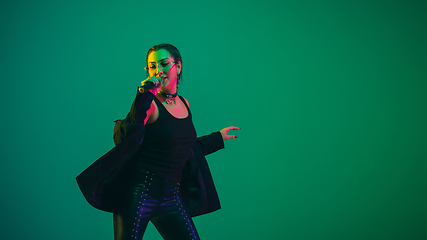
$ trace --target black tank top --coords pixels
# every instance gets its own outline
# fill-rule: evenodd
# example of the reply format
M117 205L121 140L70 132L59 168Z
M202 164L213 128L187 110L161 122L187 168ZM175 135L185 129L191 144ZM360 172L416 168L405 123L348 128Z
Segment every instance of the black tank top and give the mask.
M179 97L186 107L189 115L185 118L177 118L171 115L160 101L155 96L154 100L158 108L158 118L154 123L145 125L145 132L144 139L138 154L138 158L136 164L136 169L140 168L154 172L158 175L166 178L171 177L181 180L181 172L190 156L191 150L197 139L196 131L192 122L192 116L188 106L183 98L180 95Z

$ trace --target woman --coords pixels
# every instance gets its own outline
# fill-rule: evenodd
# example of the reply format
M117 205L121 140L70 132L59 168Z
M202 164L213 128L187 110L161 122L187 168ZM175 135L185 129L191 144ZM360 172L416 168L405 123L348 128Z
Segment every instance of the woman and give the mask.
M162 44L151 47L147 54L147 72L149 77L141 83L148 91L140 89L129 113L126 118L116 124L114 136L117 146L97 161L76 178L88 202L102 210L113 212L115 240L142 239L148 222L152 222L164 239L200 239L191 218L192 217L219 209L219 201L204 156L223 148L223 141L237 137L233 135L228 135L228 131L240 129L236 127L228 127L204 137L197 138L187 100L177 94L178 86L182 73L182 61L180 53L172 44ZM150 83L155 88L149 89Z

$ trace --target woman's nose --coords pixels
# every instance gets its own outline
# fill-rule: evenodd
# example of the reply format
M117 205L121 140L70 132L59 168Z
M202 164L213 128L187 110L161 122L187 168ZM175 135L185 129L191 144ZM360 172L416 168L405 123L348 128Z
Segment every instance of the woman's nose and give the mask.
M163 71L160 65L158 65L157 70L157 74L159 75L163 74Z

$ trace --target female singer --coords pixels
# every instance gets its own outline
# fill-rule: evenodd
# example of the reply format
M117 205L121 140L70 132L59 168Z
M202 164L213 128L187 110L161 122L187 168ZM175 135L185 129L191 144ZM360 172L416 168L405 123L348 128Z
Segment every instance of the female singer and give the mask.
M88 201L94 206L102 210L113 212L115 240L141 239L150 220L164 239L200 239L191 217L214 211L220 208L217 194L204 156L223 148L225 140L237 138L235 135L228 135L229 130L238 130L238 127L228 127L209 135L197 138L188 101L177 93L182 74L182 58L177 48L170 44L160 44L149 49L146 57L148 78L143 81L130 111L126 118L116 124L114 136L117 146L96 162L104 162L88 168L106 168L105 174L95 180L92 173L89 181L83 176L77 177L80 187ZM106 162L114 162L113 167L106 167ZM93 187L87 189L88 184Z

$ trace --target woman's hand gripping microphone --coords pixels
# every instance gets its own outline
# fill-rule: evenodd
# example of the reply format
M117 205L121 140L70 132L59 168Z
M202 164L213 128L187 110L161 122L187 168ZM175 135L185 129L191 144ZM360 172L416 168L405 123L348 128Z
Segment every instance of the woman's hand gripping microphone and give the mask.
M153 76L151 77L149 77L141 82L141 87L139 87L139 92L143 93L147 91L149 91L153 93L155 95L159 91L162 84L162 78Z

